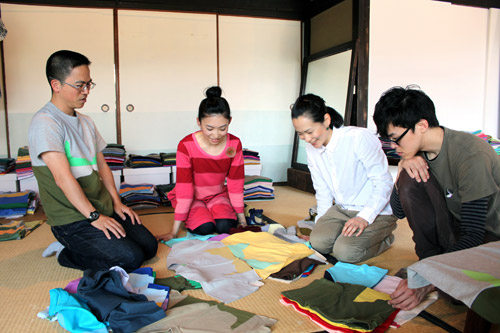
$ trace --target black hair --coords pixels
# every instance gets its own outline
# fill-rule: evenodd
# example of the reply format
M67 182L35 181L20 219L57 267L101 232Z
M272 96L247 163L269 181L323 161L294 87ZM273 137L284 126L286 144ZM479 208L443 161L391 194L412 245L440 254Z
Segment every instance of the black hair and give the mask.
M72 70L76 67L83 65L90 65L91 63L89 59L85 56L79 53L73 51L65 50L61 50L52 54L48 59L46 65L46 76L50 85L51 80L56 79L62 83L70 74Z
M388 137L387 129L389 125L405 128L410 128L413 132L416 124L422 119L426 119L430 127L439 127L439 122L436 116L434 103L424 92L417 87L409 86L405 88L401 87L394 87L384 92L378 102L376 103L373 118L376 125L378 134L383 137Z
M330 123L329 128L337 128L341 127L344 123L343 117L334 109L326 105L324 100L320 97L316 95L312 94L306 94L298 97L296 101L293 105L291 109L291 115L293 120L301 116L307 117L318 123L323 123L324 121L325 114L329 114L331 119Z
M221 115L229 120L231 119L230 108L228 103L225 98L221 97L222 91L219 86L213 86L206 90L205 94L206 98L202 100L200 104L199 109L198 117L199 121L208 116L215 115Z

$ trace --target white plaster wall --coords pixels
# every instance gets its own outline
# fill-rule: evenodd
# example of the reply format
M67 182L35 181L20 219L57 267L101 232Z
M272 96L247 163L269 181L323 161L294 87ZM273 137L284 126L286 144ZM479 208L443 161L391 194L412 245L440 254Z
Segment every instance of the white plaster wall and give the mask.
M470 131L482 129L489 134L497 136L498 132L499 55L498 46L500 44L498 10L452 5L448 3L429 0L372 0L370 7L370 27L368 128L375 129L372 117L375 104L383 92L393 86L419 85L435 103L438 118L441 124L454 129Z

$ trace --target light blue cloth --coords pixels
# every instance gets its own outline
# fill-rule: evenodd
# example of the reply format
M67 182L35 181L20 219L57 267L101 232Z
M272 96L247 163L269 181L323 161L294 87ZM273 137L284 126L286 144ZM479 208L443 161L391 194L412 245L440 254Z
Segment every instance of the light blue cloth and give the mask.
M348 283L353 284L362 285L371 288L378 284L389 271L375 266L370 266L365 264L361 265L357 265L348 263L338 262L333 266L326 271L331 275L334 282Z
M97 320L84 300L75 295L71 294L60 288L50 289L50 297L49 316L56 316L59 323L63 328L71 332L80 333L78 332L101 333L108 333L108 331L105 324Z
M193 234L189 232L187 232L187 236L186 237L178 238L174 238L168 241L160 241L163 243L170 247L171 247L176 244L186 240L191 240L195 239L203 241L207 240L212 237L217 236L217 234L201 235Z

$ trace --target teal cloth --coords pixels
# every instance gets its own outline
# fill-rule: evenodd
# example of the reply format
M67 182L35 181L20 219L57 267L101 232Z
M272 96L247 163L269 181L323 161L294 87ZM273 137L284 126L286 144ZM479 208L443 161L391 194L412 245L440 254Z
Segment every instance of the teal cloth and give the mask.
M198 235L187 232L187 236L186 237L178 238L174 238L168 241L160 241L163 243L170 247L171 247L176 244L181 242L187 240L195 239L203 241L207 240L212 237L216 236L216 234L202 235Z
M109 333L104 323L98 321L96 317L92 313L90 309L83 299L60 288L56 288L51 290L50 291L50 298L49 315L54 316L55 315L60 325L65 329L73 333L85 332L92 333Z
M326 271L331 275L334 282L337 282L355 284L365 286L371 288L378 284L384 277L388 273L388 269L384 269L374 266L370 266L365 264L361 265L357 265L348 263L338 262L333 266Z

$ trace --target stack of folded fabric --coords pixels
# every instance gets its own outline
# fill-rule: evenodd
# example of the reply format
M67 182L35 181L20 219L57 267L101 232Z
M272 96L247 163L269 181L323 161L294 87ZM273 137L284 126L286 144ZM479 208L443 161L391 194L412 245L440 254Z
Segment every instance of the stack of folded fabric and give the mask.
M28 191L16 192L0 192L0 218L16 218L21 217L27 214L29 209L33 211L36 209L36 205L37 201L35 192L27 190ZM35 206L33 209L33 204Z
M136 209L143 209L154 208L158 207L161 203L161 199L153 184L138 184L134 185L126 183L122 183L120 186L120 195L123 203L129 207Z
M161 201L162 205L167 206L172 206L172 204L167 195L175 186L175 184L164 184L160 185L156 185L156 189L161 199Z
M162 160L162 165L167 166L177 165L176 164L176 153L165 153L161 152L160 154L161 162Z
M18 148L18 156L16 160L16 165L15 167L18 180L20 180L28 178L33 176L31 161L29 154L29 148L26 146Z
M11 158L0 158L0 174L4 174L8 173L13 170L14 170L16 163L15 164L15 159Z
M499 156L500 154L500 140L492 137L491 135L488 135L484 133L481 131L476 131L471 133L481 138L489 143L496 152Z
M124 146L119 144L108 144L102 152L107 163L111 170L119 170L123 169L126 158L126 151Z
M389 159L393 159L398 160L400 159L400 157L396 152L396 150L391 147L391 141L387 139L379 137L380 143L381 141L382 148L385 154Z
M274 199L274 190L273 183L272 179L262 176L245 176L244 189L244 201L251 200L270 200Z
M250 176L255 175L260 176L262 167L260 160L259 153L245 148L243 151L244 167L244 171L245 175L249 175Z
M151 153L153 154L144 155L130 154L128 159L126 162L126 166L133 168L156 167L161 167L162 165L162 160L159 154L155 153Z
M0 224L0 241L19 240L24 238L44 222L44 220L39 220L35 221L25 222L21 220L17 221L13 220L8 223Z

